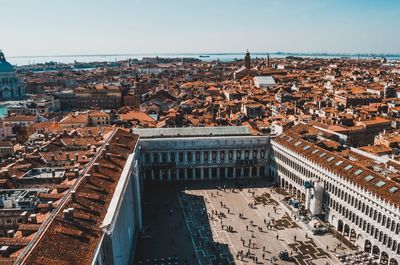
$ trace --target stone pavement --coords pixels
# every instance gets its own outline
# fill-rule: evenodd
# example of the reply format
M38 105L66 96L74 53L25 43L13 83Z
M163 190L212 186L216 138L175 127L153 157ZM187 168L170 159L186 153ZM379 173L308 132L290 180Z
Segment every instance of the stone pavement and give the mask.
M329 234L315 236L305 229L305 225L293 220L287 208L281 206L279 201L284 197L262 183L241 183L247 185L241 189L235 188L239 183L217 182L193 182L176 184L162 184L149 186L145 188L144 224L149 232L139 242L137 247L135 264L262 264L272 264L271 259L275 256L275 264L340 264L334 254L349 250L344 247L336 252L331 251L337 246L338 239ZM279 253L286 250L290 254L291 260L283 261L279 259ZM170 263L167 260L172 257Z

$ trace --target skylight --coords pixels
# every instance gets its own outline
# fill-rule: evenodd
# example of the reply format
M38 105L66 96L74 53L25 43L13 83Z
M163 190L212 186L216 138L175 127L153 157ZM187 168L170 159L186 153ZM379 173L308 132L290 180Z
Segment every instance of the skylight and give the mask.
M306 146L302 149L307 150L311 147L308 145Z
M353 173L356 175L358 175L362 173L364 171L360 169L359 169Z
M326 160L329 162L330 162L336 158L333 156L330 157Z
M383 181L379 181L375 184L377 187L381 187L385 185L387 183Z
M319 156L322 158L323 157L327 154L325 153L321 153Z
M289 136L287 139L287 142L289 142L293 140L293 138Z
M319 151L320 150L316 149L312 151L312 154L315 154L319 152Z
M373 180L375 178L371 175L369 175L365 177L364 180L369 181Z
M296 147L300 145L302 142L300 141L296 142L295 145Z
M351 169L352 168L354 167L351 165L347 165L344 169L347 171Z
M391 187L389 190L389 192L394 193L398 191L398 188L396 187Z
M340 166L343 162L342 160L335 163L336 166Z

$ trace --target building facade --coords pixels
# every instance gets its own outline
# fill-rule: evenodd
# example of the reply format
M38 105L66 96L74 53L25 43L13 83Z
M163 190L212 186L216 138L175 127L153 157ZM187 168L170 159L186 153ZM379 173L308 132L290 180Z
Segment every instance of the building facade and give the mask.
M277 183L291 195L304 203L307 209L313 214L322 216L336 230L354 244L378 258L382 264L398 265L400 250L400 209L397 201L399 185L366 168L360 167L353 162L319 147L302 139L297 135L284 133L271 141L271 171ZM316 198L317 186L322 188L322 196Z
M154 129L153 131L159 134L159 137L153 138L148 134L152 129L135 129L133 132L142 135L139 142L141 153L140 165L142 169L142 176L144 180L157 182L162 181L195 180L226 179L257 178L258 177L269 178L269 167L268 163L269 151L269 136L256 136L246 135L241 135L247 128L241 128L229 127L218 135L218 131L214 130L213 135L206 135L206 131L210 131L209 128L184 128L187 130L167 129ZM176 134L168 135L168 132L176 132L180 131L180 135Z

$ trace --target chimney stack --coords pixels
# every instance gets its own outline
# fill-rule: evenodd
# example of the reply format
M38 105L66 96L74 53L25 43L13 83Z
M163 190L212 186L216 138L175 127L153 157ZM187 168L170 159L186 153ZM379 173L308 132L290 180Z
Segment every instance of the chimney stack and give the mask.
M0 249L0 255L3 257L8 258L10 254L10 247L6 245L3 245Z
M36 224L37 222L37 215L35 214L31 214L29 217L29 222L33 224Z
M76 191L74 190L72 191L71 192L71 197L73 202L77 202L77 198Z
M63 211L64 219L68 220L72 220L73 218L74 208L70 207L72 208L64 209Z

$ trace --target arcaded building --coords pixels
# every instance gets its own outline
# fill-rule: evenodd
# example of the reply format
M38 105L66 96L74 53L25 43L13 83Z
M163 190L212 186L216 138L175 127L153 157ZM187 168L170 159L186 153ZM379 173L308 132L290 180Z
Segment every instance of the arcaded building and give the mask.
M289 130L271 140L271 148L270 165L276 182L289 193L304 203L306 208L313 214L321 216L341 234L363 250L372 254L380 260L380 264L398 264L400 251L400 200L399 183L355 162L351 160L322 148L311 142L306 140L299 134Z
M269 166L268 162L270 141L270 136L251 136L248 127L205 127L203 128L137 129L133 129L133 133L140 135L141 161L143 180L154 181L230 179L269 177Z

